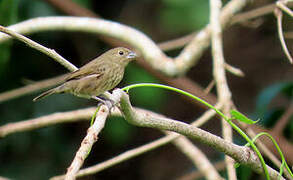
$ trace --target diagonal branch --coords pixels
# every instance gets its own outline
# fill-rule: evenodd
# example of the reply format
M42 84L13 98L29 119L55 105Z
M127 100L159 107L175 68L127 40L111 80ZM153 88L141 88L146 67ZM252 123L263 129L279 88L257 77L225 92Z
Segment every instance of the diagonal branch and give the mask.
M0 138L3 138L11 134L33 130L45 127L62 123L76 122L77 121L83 120L87 120L92 116L95 111L96 108L92 107L89 108L72 111L59 113L55 113L37 118L27 120L13 123L9 123L0 127Z
M70 166L67 170L66 177L65 175L65 180L74 180L76 179L76 175L82 165L83 165L84 161L87 157L93 145L98 139L98 135L104 127L106 119L109 113L109 109L106 105L102 105L97 113L95 121L93 125L88 129L86 137L83 140L80 147L76 153L76 154Z
M126 120L131 124L142 127L149 127L158 129L163 130L173 131L194 139L228 155L238 162L242 164L250 166L252 170L258 173L262 173L263 171L261 164L258 158L254 152L249 148L243 146L239 146L234 144L208 132L204 131L200 129L182 122L178 121L171 120L167 118L154 117L149 114L145 113L139 113L133 109L130 103L128 95L120 89L113 90L113 100L120 100L120 108L122 113ZM269 176L273 179L279 179L279 173L267 165Z
M62 82L66 76L67 75L63 75L44 80L34 83L32 83L28 85L5 92L0 93L0 103L1 103L8 100L20 97L26 95L31 94L37 91L51 87Z
M75 71L79 68L76 67L61 56L52 49L47 48L39 44L24 36L11 30L0 25L0 32L1 32L5 33L18 40L21 41L30 47L39 51L51 57L56 61L71 71Z

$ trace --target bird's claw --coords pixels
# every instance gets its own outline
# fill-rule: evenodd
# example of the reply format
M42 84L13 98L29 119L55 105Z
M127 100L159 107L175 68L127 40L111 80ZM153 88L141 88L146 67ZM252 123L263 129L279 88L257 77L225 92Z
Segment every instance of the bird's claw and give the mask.
M115 102L113 100L109 99L103 99L99 97L95 96L92 97L92 98L100 102L99 103L100 106L100 103L106 105L108 107L109 111L110 113L112 109L113 108L115 107Z

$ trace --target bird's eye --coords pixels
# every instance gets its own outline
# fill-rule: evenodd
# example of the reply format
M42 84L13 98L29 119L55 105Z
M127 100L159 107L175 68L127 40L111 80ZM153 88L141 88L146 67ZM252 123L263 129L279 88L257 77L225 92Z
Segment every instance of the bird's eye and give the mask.
M117 52L120 54L118 55L122 55L121 56L125 53L122 51Z

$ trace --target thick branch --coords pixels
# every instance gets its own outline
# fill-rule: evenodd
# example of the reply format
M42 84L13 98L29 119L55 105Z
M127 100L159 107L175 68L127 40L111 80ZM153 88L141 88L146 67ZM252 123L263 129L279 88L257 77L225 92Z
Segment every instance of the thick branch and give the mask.
M154 117L149 114L145 113L138 113L134 111L130 103L128 95L120 89L113 90L113 95L117 101L120 99L120 108L126 120L130 123L137 126L146 127L156 128L156 129L172 131L176 132L191 138L208 145L213 148L228 155L240 163L246 165L250 166L254 171L258 173L263 173L261 164L258 158L254 152L249 148L242 146L236 145L208 132L204 131L200 129L182 122L178 121L171 120L167 118ZM267 166L269 174L272 179L278 179L279 174L275 170L268 166Z

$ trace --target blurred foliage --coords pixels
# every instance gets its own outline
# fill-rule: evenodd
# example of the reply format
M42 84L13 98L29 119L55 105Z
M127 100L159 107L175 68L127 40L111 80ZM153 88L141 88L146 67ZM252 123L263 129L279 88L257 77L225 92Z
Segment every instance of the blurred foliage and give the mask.
M137 88L131 91L130 94L131 102L137 106L149 109L154 111L159 112L161 106L162 107L163 103L166 98L166 93L167 92L162 89L156 88L151 88L145 87L147 88ZM155 78L151 76L143 69L133 64L130 64L127 68L127 74L125 74L125 78L124 78L128 83L126 84L144 83L159 83L159 81L155 79Z
M18 6L19 0L1 0L0 3L0 21L1 25L6 26L14 23L17 22L18 16Z
M135 136L135 130L134 126L131 125L126 122L123 118L119 117L114 117L108 119L104 130L102 135L106 142L108 144L114 148L118 148L125 145L126 144L131 143L131 141L134 134Z
M31 18L47 16L51 16L56 15L58 14L56 10L48 4L43 1L33 0L24 0L26 1L21 0L20 2L19 9L19 14L20 14L19 18L22 22L22 20L26 20Z
M163 7L160 13L160 22L165 28L166 29L171 32L188 32L197 30L203 27L208 23L209 17L209 1L205 0L162 0Z
M237 176L239 180L245 180L250 179L252 175L252 171L250 167L245 166L241 166L237 168Z
M18 7L18 0L4 0L0 1L0 25L6 26L14 23L17 22L18 15L17 11ZM0 46L1 51L0 54L0 77L3 76L10 59L10 54L11 42L4 42L6 43L1 43Z
M91 0L71 0L74 2L85 8L90 9L92 9L91 2L92 4Z
M269 127L271 127L274 125L284 112L286 107L271 107L269 106L277 95L282 96L287 99L288 99L289 102L293 100L293 82L281 82L272 85L266 88L261 92L260 93L258 97L257 96L256 105L255 116L263 118L260 122Z

